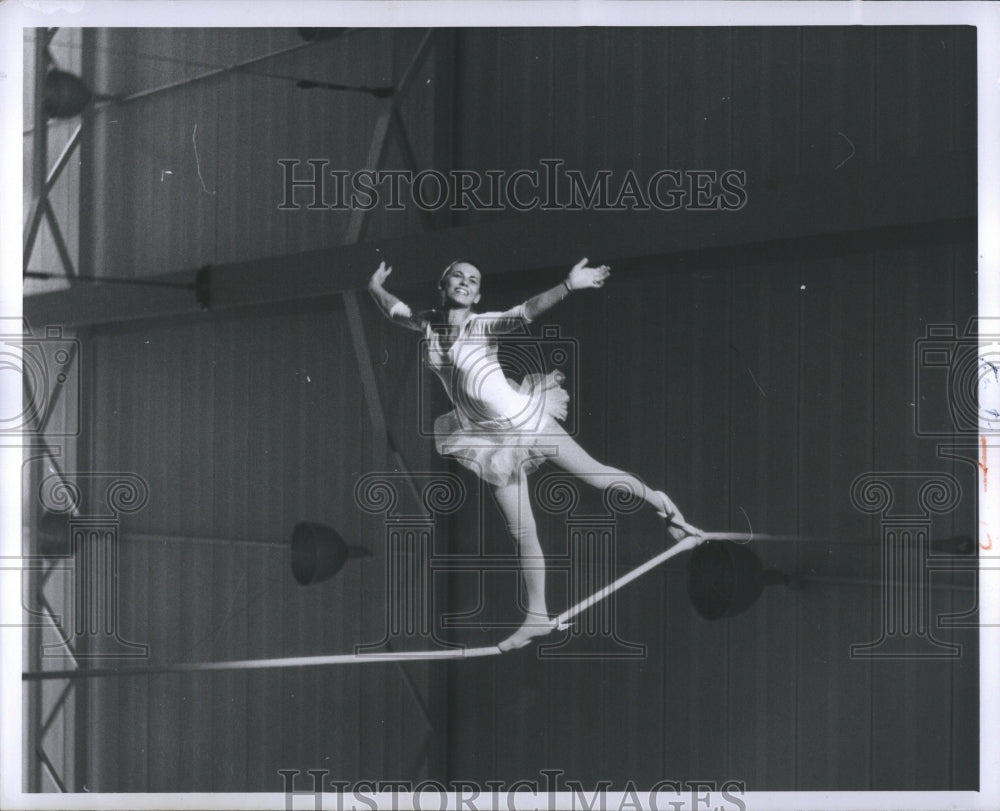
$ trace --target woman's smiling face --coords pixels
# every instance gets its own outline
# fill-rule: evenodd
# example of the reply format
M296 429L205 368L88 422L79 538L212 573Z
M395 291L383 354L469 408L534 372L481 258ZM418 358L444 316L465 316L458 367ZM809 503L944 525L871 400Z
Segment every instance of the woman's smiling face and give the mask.
M470 307L480 301L481 273L473 264L465 262L457 262L450 267L442 279L440 284L444 302L450 301L461 307Z

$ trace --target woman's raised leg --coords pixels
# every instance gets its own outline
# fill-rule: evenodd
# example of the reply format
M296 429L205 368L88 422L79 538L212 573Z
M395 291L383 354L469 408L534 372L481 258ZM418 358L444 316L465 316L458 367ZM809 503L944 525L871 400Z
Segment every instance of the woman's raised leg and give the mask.
M546 442L556 443L558 451L550 460L573 475L600 490L616 487L626 489L652 506L658 514L671 522L670 532L676 540L691 535L700 535L700 531L685 522L683 516L665 492L649 488L635 475L597 461L560 427L552 437L546 436Z

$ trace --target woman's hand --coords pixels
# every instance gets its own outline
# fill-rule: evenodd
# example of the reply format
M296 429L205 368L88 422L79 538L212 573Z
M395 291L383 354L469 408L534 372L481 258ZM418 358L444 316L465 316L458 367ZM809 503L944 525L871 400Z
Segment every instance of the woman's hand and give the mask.
M385 279L391 274L392 270L391 266L386 265L385 261L382 261L371 277L369 284L369 289L382 289Z
M529 321L534 320L567 297L567 290L571 291L588 288L600 288L611 273L607 265L592 267L587 265L588 259L583 257L570 271L564 282L529 299L524 305L524 313Z
M610 274L610 268L606 265L591 267L587 265L588 259L584 258L571 269L567 279L567 284L570 290L578 290L588 288L600 288Z

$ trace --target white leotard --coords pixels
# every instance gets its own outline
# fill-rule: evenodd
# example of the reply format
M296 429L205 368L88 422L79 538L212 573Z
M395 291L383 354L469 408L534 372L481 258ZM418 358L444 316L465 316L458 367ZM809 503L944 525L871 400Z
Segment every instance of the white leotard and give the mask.
M505 376L497 356L496 335L515 332L526 332L527 319L522 304L507 311L472 314L461 326L457 337L447 350L443 348L440 337L429 322L425 322L425 361L441 380L449 397L462 417L476 424L485 424L493 422L516 422L519 416L528 411L530 398L512 387Z

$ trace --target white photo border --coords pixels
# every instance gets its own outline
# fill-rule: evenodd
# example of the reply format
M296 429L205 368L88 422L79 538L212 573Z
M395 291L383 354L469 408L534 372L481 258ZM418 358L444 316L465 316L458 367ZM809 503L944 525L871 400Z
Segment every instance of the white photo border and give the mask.
M669 26L974 25L978 31L979 316L1000 314L1000 4L985 2L707 2L607 1L575 0L484 2L406 0L358 2L312 2L295 2L296 21L315 25L398 27ZM24 29L48 26L91 27L179 27L196 20L199 27L258 27L287 27L290 4L273 0L240 4L240 16L233 18L234 0L201 0L90 2L8 1L0 4L0 108L3 112L0 143L0 317L22 317L22 289L17 271L21 264ZM980 573L980 749L979 792L749 792L742 796L748 809L982 809L1000 809L1000 644L1000 587L997 572ZM198 808L203 809L286 808L286 795L278 793L177 794L39 794L22 792L22 642L20 590L0 587L0 719L3 725L0 752L0 807L10 809ZM7 562L19 559L21 547L21 449L0 443L0 556ZM482 807L521 808L567 808L571 795L518 794L500 798L481 797ZM0 413L20 410L21 385L9 385L8 375L0 380ZM980 520L1000 515L996 489L980 496ZM607 793L607 808L629 807L627 795ZM312 797L297 797L294 808L313 808ZM389 807L391 794L371 795L380 807ZM397 797L398 808L414 807L407 795ZM324 808L337 808L335 795L326 795ZM703 808L717 808L718 796ZM648 796L638 796L648 809Z

